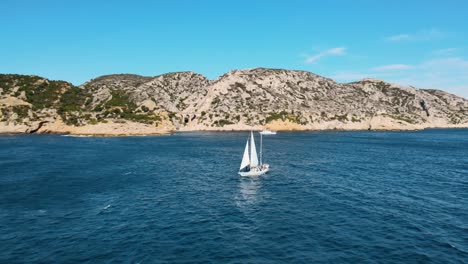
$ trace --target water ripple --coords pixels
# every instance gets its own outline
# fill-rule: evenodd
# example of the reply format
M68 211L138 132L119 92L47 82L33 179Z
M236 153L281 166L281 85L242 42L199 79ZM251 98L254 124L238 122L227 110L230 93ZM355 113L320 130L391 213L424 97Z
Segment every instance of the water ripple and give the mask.
M271 174L258 178L240 178L236 173L245 137L245 133L184 133L163 137L93 138L49 136L0 136L0 263L62 262L210 263L465 263L468 258L468 166L468 130L429 130L417 132L333 132L282 133L265 139L265 157L272 166Z

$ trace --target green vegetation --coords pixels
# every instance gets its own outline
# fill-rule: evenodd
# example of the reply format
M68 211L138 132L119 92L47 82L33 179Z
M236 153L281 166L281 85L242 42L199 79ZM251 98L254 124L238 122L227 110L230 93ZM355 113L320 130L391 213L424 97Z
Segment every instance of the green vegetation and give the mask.
M52 108L60 98L62 91L70 87L70 84L62 81L51 81L49 82L45 81L40 84L36 86L29 86L23 87L26 95L26 101L32 104L34 109Z
M282 119L280 120L285 121L289 116L289 114L284 111L282 111L278 113L275 112L271 113L270 114L265 120L266 123L270 123L272 121Z
M131 121L148 124L153 124L153 123L161 121L162 119L159 115L153 114L141 113L137 113L133 112L128 109L115 108L113 109L106 110L102 112L102 116L106 118L125 119Z
M1 111L1 117L2 115L1 121L7 121L11 115L16 114L17 117L15 118L20 121L22 121L24 119L29 117L29 110L31 109L29 106L25 105L16 105L18 106L13 106L2 108L0 109Z
M230 121L225 119L220 119L222 120L218 120L214 122L215 125L219 127L222 127L226 125L233 124L234 124L234 123Z
M6 121L7 119L7 113L5 108L0 108L0 121Z
M394 119L397 120L405 122L411 124L416 124L417 122L417 121L405 116L399 115L392 115L384 114L384 115Z
M43 79L37 76L24 75L10 74L0 74L0 87L2 87L3 88L5 93L9 93L14 87L18 87L20 91L21 90L25 90L25 88L33 86L36 83L40 80L44 80ZM19 93L16 93L15 96L19 96Z
M384 94L387 94L386 91L389 90L387 89L391 87L391 85L382 81L380 81L375 84L376 87L384 92Z
M66 116L64 113L81 110L87 99L92 97L88 94L84 90L73 86L69 83L64 81L50 81L37 76L19 75L0 75L0 85L4 90L6 92L12 92L15 87L17 89L14 95L18 97L23 91L25 95L25 100L31 104L33 110L38 110L50 108L55 108L61 116ZM17 113L20 118L24 118L28 115L25 106L19 106L13 109L13 112Z
M94 125L98 124L98 123L101 121L93 118L89 120L89 124Z
M293 123L304 125L308 123L303 119L300 114L294 114L294 111L291 113L290 114L284 111L280 111L282 112L275 112L271 113L265 118L264 122L260 122L266 124L276 120L280 120L285 121L287 120Z
M111 96L110 100L102 102L93 109L93 111L98 112L100 112L104 110L108 111L111 109L117 109L115 108L125 109L131 111L135 111L137 107L132 101L130 101L129 97L124 91L118 90L114 90L112 91L111 92Z
M237 82L233 84L235 85L233 86L238 87L242 89L245 90L246 86L245 88L245 84Z
M281 119L281 120L285 121L285 116L288 114L284 111L277 113L276 112L270 113L270 114L265 120L266 123L269 123L273 121Z
M302 87L298 87L300 82L285 82L286 87L280 86L281 89L289 87L294 89L279 90L286 100L290 96L295 99L284 106L282 95L273 93L276 89L270 90L254 89L247 91L248 87L242 82L231 82L230 88L233 94L215 96L208 111L203 105L205 111L194 110L200 123L210 123L219 127L240 122L254 125L271 123L276 120L287 121L298 124L306 124L312 120L316 122L335 120L343 122L363 122L378 109L388 110L390 114L382 114L395 122L413 124L427 121L419 114L421 110L418 105L415 95L386 83L375 81L368 81L374 92L383 93L388 96L382 96L378 99L382 105L378 105L379 101L370 101L361 109L346 106L355 102L357 96L353 91L342 95L338 93L336 101L330 94L320 94L306 83L301 83ZM2 96L14 96L31 104L29 105L16 105L22 102L11 101L14 106L0 106L0 119L5 121L14 119L27 121L43 120L47 117L56 118L56 112L66 124L73 125L97 124L106 120L122 121L126 120L148 124L154 124L162 121L166 117L153 112L151 107L141 106L137 107L137 102L133 96L137 91L126 85L125 81L98 83L94 86L90 85L86 88L76 87L69 83L62 81L52 81L36 76L0 74L0 89ZM468 114L462 101L455 105L445 105L450 98L443 92L432 90L424 90L438 98L431 101L435 110L440 105L442 111L437 117L444 119L452 124L466 123ZM183 123L184 118L190 119L193 115L180 111L187 108L181 93L174 92L170 94L172 99L171 103L179 109L174 112L168 112L169 119ZM341 112L331 110L339 98L341 104L345 106ZM236 92L240 94L247 92L252 96L245 100L236 97ZM240 99L232 107L224 104L226 100L235 100ZM362 96L368 95L360 88L355 90ZM268 83L268 79L259 78L258 82ZM149 98L155 102L154 95L148 94ZM242 113L245 109L250 109L250 114ZM144 100L147 95L139 96L135 97ZM273 98L269 99L268 92L272 92ZM93 99L100 100L98 104L93 103ZM164 104L157 104L159 111ZM305 100L305 95L314 99ZM330 86L326 82L319 85ZM291 111L291 107L296 107L296 111ZM258 87L262 84L253 81ZM323 100L323 104L314 104ZM118 87L129 87L124 90ZM165 88L161 84L158 88ZM5 102L10 103L7 97Z
M143 114L139 114L128 112L123 112L120 114L120 118L136 122L148 124L152 124L156 122L156 123L162 120L160 116L158 115L150 114L152 115Z
M130 110L134 110L137 108L135 104L130 100L128 95L123 91L117 90L113 90L115 91L111 91L111 98L109 101L105 102L105 108L119 107L126 108Z
M176 107L179 109L185 109L187 106L188 105L184 103L184 100L187 98L183 98L182 100L181 98Z
M141 105L141 110L146 113L147 111L148 113L150 109L147 107L143 105L142 107Z
M130 100L129 96L124 91L118 90L112 90L111 93L111 99L105 102L103 102L94 108L94 111L98 112L102 112L102 115L107 118L117 118L125 119L131 121L148 124L153 124L158 122L162 120L161 116L149 112L149 108L142 106L141 109L144 113L138 113L136 104ZM172 112L169 112L168 115L170 119L176 117L176 114Z
M168 116L170 120L171 120L176 117L176 113L172 112L168 112Z
M457 124L461 123L462 117L461 119L458 115L454 114L450 114L449 117L449 122L452 124Z
M76 126L80 125L80 120L79 115L73 114L65 114L61 116L63 120L67 125L72 125Z
M235 88L240 88L244 90L246 89L246 87L243 83L235 82L234 84L230 85L230 87Z
M81 111L84 106L92 101L91 96L86 90L76 87L71 87L71 88L64 92L61 98L60 99L60 105L57 112L61 113L75 111Z
M221 100L220 101L219 97L216 97L216 99L215 97L211 103L211 105L215 106L218 105Z
M64 122L68 125L74 125L76 126L82 124L83 122L91 120L91 114L82 114L82 111L85 111L85 106L89 105L92 100L92 96L85 90L78 87L71 87L63 93L60 99L58 108L57 112L61 117Z
M2 87L3 93L13 93L12 95L19 97L24 91L25 100L32 104L32 110L55 109L65 123L69 125L97 124L99 122L107 122L102 118L119 118L149 124L153 124L162 120L161 116L154 114L149 114L149 108L143 107L137 111L137 106L124 91L118 90L112 90L110 99L96 106L93 111L99 113L93 114L88 112L92 101L92 95L85 89L75 87L69 83L62 81L51 81L37 76L15 75L10 75L0 74L0 87ZM7 120L12 113L16 113L19 119L23 119L29 117L29 111L31 108L27 106L14 106L14 107L2 109L2 120ZM33 112L32 118L37 117L36 112ZM143 114L135 113L137 112L144 112Z
M340 115L336 115L335 113L335 116L330 118L332 120L338 120L342 122L347 121L348 121L348 119L347 114Z
M20 105L16 106L13 106L12 108L12 112L16 113L18 117L18 118L23 119L29 117L29 113L30 107L25 105Z
M361 120L354 115L353 114L351 121L354 122L360 122Z

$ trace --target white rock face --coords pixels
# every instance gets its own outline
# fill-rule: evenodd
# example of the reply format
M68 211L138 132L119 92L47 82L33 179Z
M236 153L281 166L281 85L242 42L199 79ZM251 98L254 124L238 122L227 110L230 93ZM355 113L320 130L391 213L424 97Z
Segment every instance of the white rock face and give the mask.
M161 128L184 130L239 130L260 129L266 127L277 130L358 129L376 129L393 130L422 129L432 127L468 127L468 100L439 90L426 90L401 86L374 79L365 79L357 82L344 84L308 72L277 69L256 68L244 70L233 70L212 81L199 74L191 72L178 72L152 77L124 74L103 76L89 81L80 87L90 97L81 107L79 112L71 113L78 115L78 126L113 127L118 125L103 125L91 124L89 120L111 120L112 124L120 118ZM0 98L4 108L22 104L29 104L23 90L19 95L10 89L10 93L5 93L0 81L0 88L3 92ZM29 114L40 121L47 116L48 126L61 118L59 113L60 98L56 106ZM24 121L13 119L14 115L5 110L7 117L4 121L15 121L19 124L28 126ZM152 124L143 115L159 115L162 119ZM68 131L85 131L90 132L83 128ZM131 126L124 132L132 134ZM120 105L123 100L127 100L124 106ZM88 119L79 119L87 115Z

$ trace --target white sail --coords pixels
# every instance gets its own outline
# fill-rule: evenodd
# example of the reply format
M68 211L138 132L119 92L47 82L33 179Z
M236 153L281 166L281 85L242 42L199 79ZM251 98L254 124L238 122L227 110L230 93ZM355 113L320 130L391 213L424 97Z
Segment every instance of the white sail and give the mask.
M255 167L259 165L255 143L254 136L253 137L253 132L251 132L251 144L250 161L250 165L251 167Z
M250 162L249 158L248 149L249 151L249 146L248 139L246 145L244 152L242 161L240 166L240 170L241 170L247 166L248 166Z

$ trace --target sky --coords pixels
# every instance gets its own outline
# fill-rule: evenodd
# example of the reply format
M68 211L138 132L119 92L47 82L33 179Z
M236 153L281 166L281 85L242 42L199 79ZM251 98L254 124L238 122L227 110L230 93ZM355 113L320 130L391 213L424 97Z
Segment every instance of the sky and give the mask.
M195 71L213 80L229 70L262 67L309 71L342 82L349 82L367 78L375 78L404 85L410 85L420 88L437 88L468 98L468 1L459 0L427 1L412 0L374 1L356 0L302 1L296 0L282 1L248 1L172 0L148 1L138 0L126 1L82 0L78 1L26 0L1 0L0 5L0 73L34 74L52 79L66 80L78 85L88 80L105 74L130 73L151 76L178 71Z

